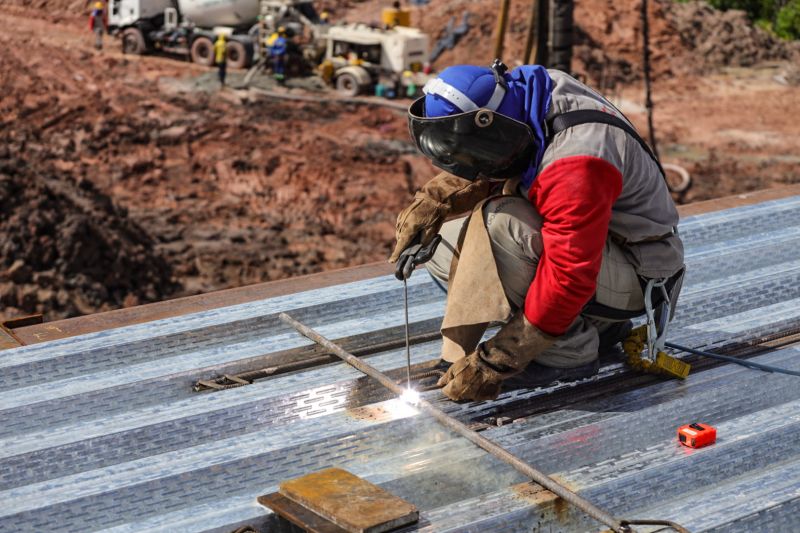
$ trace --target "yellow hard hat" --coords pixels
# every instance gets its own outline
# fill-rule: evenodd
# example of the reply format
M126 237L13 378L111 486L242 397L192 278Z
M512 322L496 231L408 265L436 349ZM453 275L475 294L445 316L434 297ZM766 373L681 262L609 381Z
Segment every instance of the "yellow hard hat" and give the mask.
M94 5L95 9L103 9L103 3L98 1L99 2L95 2Z

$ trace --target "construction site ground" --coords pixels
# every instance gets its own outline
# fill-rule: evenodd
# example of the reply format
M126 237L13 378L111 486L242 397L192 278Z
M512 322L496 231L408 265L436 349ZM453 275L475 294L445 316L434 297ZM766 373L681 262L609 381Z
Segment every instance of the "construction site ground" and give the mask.
M404 113L395 109L330 101L291 101L275 99L258 90L236 88L244 72L231 72L231 88L219 91L215 71L167 57L121 55L118 42L107 37L105 50L97 52L78 4L61 11L1 1L0 12L9 29L0 36L4 52L0 57L0 192L2 244L0 251L0 318L41 311L53 319L377 261L387 257L393 243L395 215L435 170L409 143ZM655 58L655 120L662 160L687 167L695 185L677 200L683 203L800 182L800 96L791 59L760 57L754 65L682 68L666 61L691 61L691 55L669 51L671 27L654 22ZM582 32L574 67L592 82L601 80L606 90L643 132L647 129L641 82L621 66L636 61L635 47L620 44L621 37L635 43L638 32L616 32L617 20L598 18ZM460 48L446 53L436 67L467 59L489 61L491 28L484 15ZM450 14L444 2L432 2L431 10L428 24L444 25ZM338 7L337 17L366 10L369 3ZM304 97L325 94L301 89L274 88ZM597 71L597 45L611 69ZM575 18L580 27L588 3L579 3ZM494 2L468 3L488 11ZM616 6L617 17L633 17ZM113 236L106 228L120 228Z

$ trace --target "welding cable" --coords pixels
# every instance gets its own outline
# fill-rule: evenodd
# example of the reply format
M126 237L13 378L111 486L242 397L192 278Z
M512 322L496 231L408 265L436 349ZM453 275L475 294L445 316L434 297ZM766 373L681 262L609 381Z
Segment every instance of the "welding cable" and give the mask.
M729 362L753 369L760 370L771 373L778 373L796 376L800 376L800 371L791 370L740 359L733 357L723 355L695 349L666 341L665 346L678 350L701 356Z

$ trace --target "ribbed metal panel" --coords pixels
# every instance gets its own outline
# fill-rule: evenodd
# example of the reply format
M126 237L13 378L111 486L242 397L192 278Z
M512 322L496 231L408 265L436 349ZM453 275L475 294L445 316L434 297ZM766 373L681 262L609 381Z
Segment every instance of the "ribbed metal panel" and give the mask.
M600 527L583 515L523 486L521 475L475 447L405 408L346 364L331 364L259 380L251 385L218 392L193 393L193 382L253 366L269 355L310 345L276 319L284 310L332 339L375 333L402 325L402 285L389 276L0 352L0 515L0 531L199 531L228 532L245 523L266 531L277 531L277 519L255 503L255 496L274 490L281 480L338 465L381 485L420 506L422 523L410 531L585 531ZM798 378L726 366L695 373L683 382L665 380L580 401L578 392L626 371L621 364L606 364L600 376L579 384L558 384L546 389L505 393L497 401L457 405L443 400L437 390L424 395L467 423L506 408L536 404L552 394L577 394L561 408L488 430L484 434L619 516L674 519L695 531L796 531L800 499L800 385ZM792 198L689 218L680 227L687 246L687 278L671 339L698 347L711 347L775 332L800 323L800 199ZM441 319L445 297L421 271L410 280L410 315L415 323ZM691 451L676 444L675 428L696 420L716 425L720 437L713 447ZM789 348L755 358L759 361L800 370L800 349ZM370 363L385 371L403 366L402 348L369 356ZM414 346L414 362L430 361L438 357L438 341Z

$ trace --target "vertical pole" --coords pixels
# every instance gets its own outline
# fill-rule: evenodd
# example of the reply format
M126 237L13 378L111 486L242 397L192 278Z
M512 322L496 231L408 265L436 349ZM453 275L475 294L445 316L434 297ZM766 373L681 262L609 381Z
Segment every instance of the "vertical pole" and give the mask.
M548 51L548 66L569 73L571 72L571 64L573 40L573 18L574 4L573 0L550 0L549 36Z
M494 56L492 59L497 58L502 59L504 47L504 41L508 18L510 0L500 0L501 2L497 25L497 31L495 43Z
M549 48L550 20L550 7L552 0L537 0L538 8L538 13L536 21L536 45L534 49L534 63L544 66L549 67L549 56L548 52Z
M535 61L536 52L536 48L538 48L538 43L536 38L538 34L537 27L537 16L539 0L532 0L530 14L528 24L528 31L525 46L523 61L526 64L530 64Z
M643 62L645 89L645 104L647 111L648 128L650 145L653 152L657 159L659 159L659 155L656 144L656 139L653 121L653 104L651 96L650 62L649 35L648 0L642 0L641 5L642 30L643 40Z

